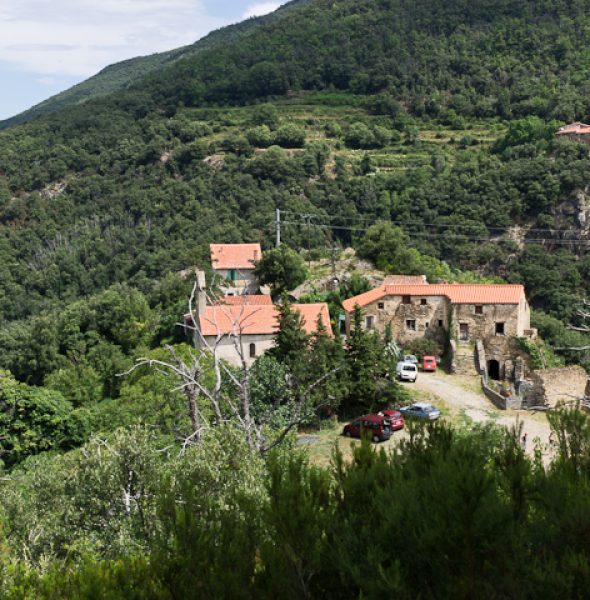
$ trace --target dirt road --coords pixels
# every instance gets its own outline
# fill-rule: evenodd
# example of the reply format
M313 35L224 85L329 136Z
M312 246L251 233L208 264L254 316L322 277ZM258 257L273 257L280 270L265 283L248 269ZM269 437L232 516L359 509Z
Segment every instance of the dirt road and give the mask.
M418 395L431 399L436 405L449 411L451 418L463 417L474 422L482 422L491 421L504 426L510 427L521 421L523 425L523 433L527 432L527 451L532 453L534 446L534 440L538 437L546 456L548 451L548 443L550 428L545 415L526 411L502 411L498 409L480 391L479 377L455 376L440 374L420 373L415 384L406 384L409 388L418 391Z

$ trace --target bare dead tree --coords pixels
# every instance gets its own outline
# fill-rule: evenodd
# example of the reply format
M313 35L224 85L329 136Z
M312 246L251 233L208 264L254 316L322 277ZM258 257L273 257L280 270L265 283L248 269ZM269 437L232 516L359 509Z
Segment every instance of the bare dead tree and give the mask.
M580 325L568 324L567 329L572 331L576 331L582 333L590 333L590 301L583 299L582 302L582 306L577 309L575 315L581 318L582 324ZM583 345L585 346L571 347L558 347L554 350L565 351L572 351L581 352L590 350L590 345Z
M192 432L182 439L182 452L188 446L199 441L205 428L230 421L242 431L250 448L254 451L264 454L281 443L289 433L299 426L307 416L305 410L312 392L342 367L336 368L325 374L297 393L291 415L287 422L269 439L267 433L272 411L256 417L252 413L251 390L251 373L244 347L243 338L251 320L258 311L246 310L247 304L230 307L220 302L218 298L205 292L196 281L192 289L188 304L189 311L183 323L176 324L193 333L193 346L190 350L188 359L181 357L171 345L164 346L169 355L169 360L164 360L141 357L137 359L135 365L124 374L129 374L144 365L174 377L181 383L173 389L182 391L186 401ZM239 368L232 368L221 356L220 348L229 341L238 358ZM199 314L195 306L197 293L206 294L207 303L212 313L211 317ZM215 331L215 336L205 336L202 331L201 320L210 324ZM214 375L212 384L205 376L206 371L210 366ZM229 330L220 326L220 320L230 324ZM328 399L315 409L328 403Z

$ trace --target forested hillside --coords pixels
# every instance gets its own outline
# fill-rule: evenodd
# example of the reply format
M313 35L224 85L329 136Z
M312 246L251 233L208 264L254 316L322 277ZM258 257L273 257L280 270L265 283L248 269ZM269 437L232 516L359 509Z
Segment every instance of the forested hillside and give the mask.
M567 329L590 290L590 159L587 145L555 139L555 130L566 121L590 119L590 1L452 0L307 0L293 3L274 16L224 30L186 50L116 66L42 109L78 101L80 88L90 99L0 131L0 484L0 595L17 598L332 597L494 597L583 596L588 584L589 419L575 409L552 414L554 463L545 469L540 450L527 457L519 442L521 432L488 427L415 427L392 459L362 447L346 460L337 454L331 471L308 465L293 444L295 425L311 427L409 400L407 390L388 377L395 366L383 340L363 329L359 310L346 345L320 331L308 337L287 302L281 306L279 344L250 369L235 370L194 353L181 326L192 284L180 274L209 264L209 242L261 242L266 252L274 245L276 208L281 209L283 250L304 274L303 259L325 258L350 245L384 272L428 275L429 280L479 281L483 278L525 283L535 325L548 345L535 347L541 363L580 362L590 369L590 353L563 349L589 346L587 334ZM305 300L326 299L336 319L343 299L366 290L370 283L357 274L325 297L312 291ZM204 427L195 427L195 406Z
M319 250L333 243L352 244L364 226L378 219L391 220L411 234L409 243L424 254L444 259L456 267L525 282L532 304L564 322L572 318L589 281L584 200L590 165L584 146L556 143L552 134L560 121L586 117L586 3L499 2L367 2L315 2L291 9L285 16L230 44L181 60L122 92L9 129L0 135L0 233L3 250L0 308L4 320L26 319L122 281L147 293L161 275L205 260L207 242L253 240L271 243L275 207L292 212L295 223L303 212L319 215L311 233L294 224L286 241L296 247L309 242ZM566 335L560 324L540 317L540 323L556 337Z
M310 0L293 0L271 14L252 18L240 23L229 26L213 32L191 45L160 53L130 59L106 67L97 74L67 90L45 100L22 113L0 122L0 129L31 120L41 115L55 112L65 107L82 103L89 99L104 96L126 88L133 82L141 79L151 72L165 67L182 58L195 55L204 50L218 48L231 43L243 36L249 35L260 26L281 18L295 8Z

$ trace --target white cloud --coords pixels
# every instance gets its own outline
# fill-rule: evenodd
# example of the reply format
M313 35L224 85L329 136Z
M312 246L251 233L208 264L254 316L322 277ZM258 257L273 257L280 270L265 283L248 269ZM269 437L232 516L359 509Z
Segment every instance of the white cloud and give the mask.
M275 11L281 6L281 2L264 2L258 3L252 5L247 8L243 15L244 20L245 19L257 16L261 16Z
M16 70L46 76L90 76L111 63L141 55L167 50L192 43L210 31L226 24L225 20L205 15L201 0L54 0L50 3L45 0L1 0L0 17L0 60Z

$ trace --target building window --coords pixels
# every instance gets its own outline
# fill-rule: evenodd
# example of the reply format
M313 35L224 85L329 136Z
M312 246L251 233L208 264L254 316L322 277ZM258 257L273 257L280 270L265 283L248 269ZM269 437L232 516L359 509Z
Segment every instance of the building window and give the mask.
M505 333L505 323L503 322L497 322L495 325L495 331L496 335L504 335Z
M438 327L443 327L443 320L438 320Z
M428 304L426 298L422 298L420 302L421 305L424 306Z
M460 323L459 326L459 340L462 341L468 341L469 339L469 325L465 323Z
M403 295L405 296L402 296L402 303L405 304L411 304L411 296L407 295Z
M476 305L475 308L475 314L478 315L482 315L483 313L483 306L479 305Z
M425 328L428 329L429 327L429 322L426 322L425 324Z
M374 327L374 316L366 316L365 319L365 329L368 330L372 330Z
M416 329L416 321L414 320L406 320L406 328L409 330L415 331Z
M384 304L383 302L379 302L378 305L378 309L382 310L383 308L384 310Z
M256 345L255 343L251 343L249 346L249 354L250 358L256 357Z
M237 271L234 269L232 269L228 271L227 278L230 281L236 281L237 279Z

